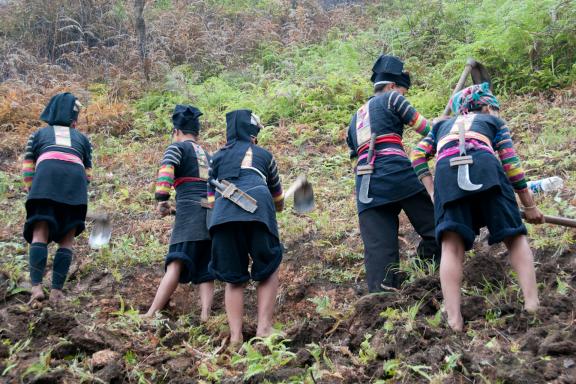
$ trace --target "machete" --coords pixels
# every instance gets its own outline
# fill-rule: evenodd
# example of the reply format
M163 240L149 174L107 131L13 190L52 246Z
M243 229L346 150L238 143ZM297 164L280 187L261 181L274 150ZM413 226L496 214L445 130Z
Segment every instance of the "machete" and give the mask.
M229 200L241 208L251 213L254 213L258 207L257 202L253 197L249 195L245 192L241 190L232 183L225 180L219 181L214 179L210 179L210 183L214 186L223 197Z
M484 184L475 184L471 182L469 172L469 165L474 163L473 162L472 156L466 155L465 140L465 132L468 130L472 120L469 116L458 116L454 124L458 126L459 134L459 152L461 154L457 157L450 158L450 167L458 166L457 181L458 185L462 190L469 191L474 191L480 189Z

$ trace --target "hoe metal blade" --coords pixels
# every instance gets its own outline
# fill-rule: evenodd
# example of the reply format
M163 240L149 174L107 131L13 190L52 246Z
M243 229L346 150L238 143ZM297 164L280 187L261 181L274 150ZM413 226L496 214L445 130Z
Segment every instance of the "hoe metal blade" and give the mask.
M99 249L107 245L111 239L112 227L111 222L107 214L99 214L95 215L87 215L87 219L94 219L93 227L89 237L89 246L93 249Z

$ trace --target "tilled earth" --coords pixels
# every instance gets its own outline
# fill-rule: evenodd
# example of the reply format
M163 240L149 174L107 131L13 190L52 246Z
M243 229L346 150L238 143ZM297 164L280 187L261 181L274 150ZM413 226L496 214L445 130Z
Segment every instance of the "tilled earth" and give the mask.
M8 276L0 275L0 339L0 370L3 382L70 383L82 381L122 383L139 381L136 370L151 382L191 383L197 380L232 382L271 382L362 383L384 380L388 382L507 383L576 383L576 328L575 317L576 253L574 247L560 254L541 252L536 255L542 307L536 316L522 312L519 292L510 276L505 253L496 246L467 260L465 267L465 293L462 309L468 329L462 334L455 334L443 326L440 309L441 293L438 276L431 275L406 283L400 292L366 295L361 283L337 284L327 282L298 280L296 273L304 263L289 250L283 268L277 320L283 324L288 348L296 356L283 365L243 380L244 365L230 365L230 353L221 347L226 335L222 287L217 288L213 320L203 326L199 324L196 293L190 286L179 287L162 320L138 321L134 311L146 311L162 274L161 268L141 266L127 272L119 282L109 272L92 270L82 261L74 268L68 287L69 302L56 309L47 303L37 308L27 307L27 293L7 294ZM246 340L254 335L254 287L250 286L247 293ZM325 294L333 303L329 309L319 310L307 299ZM219 376L199 375L198 370L202 364L214 373L221 369ZM46 366L43 372L30 371L43 357ZM264 356L272 354L262 343L258 350ZM13 345L24 342L29 343L20 351L14 350ZM183 324L181 316L191 312ZM83 378L77 365L88 375ZM204 334L201 344L199 334Z

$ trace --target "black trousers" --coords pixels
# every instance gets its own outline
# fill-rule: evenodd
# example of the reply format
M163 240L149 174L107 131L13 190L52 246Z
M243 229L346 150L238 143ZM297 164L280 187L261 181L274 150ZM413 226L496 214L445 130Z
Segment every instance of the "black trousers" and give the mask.
M400 211L404 210L413 227L422 239L418 247L418 256L422 259L440 261L440 249L437 244L435 238L434 208L431 200L427 192L423 191L403 200L368 209L359 214L360 229L365 251L364 254L366 274L369 292L375 292L382 291L382 285L399 288L398 276L395 272L399 264L399 245L398 240L399 218Z

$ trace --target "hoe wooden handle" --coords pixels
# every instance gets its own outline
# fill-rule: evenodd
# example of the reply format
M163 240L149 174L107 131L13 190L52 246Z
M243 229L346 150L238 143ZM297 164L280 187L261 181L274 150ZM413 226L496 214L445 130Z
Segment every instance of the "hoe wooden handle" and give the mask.
M544 219L545 223L559 225L569 227L576 228L576 220L563 217L544 215ZM523 218L525 218L525 214L522 210L521 214Z

